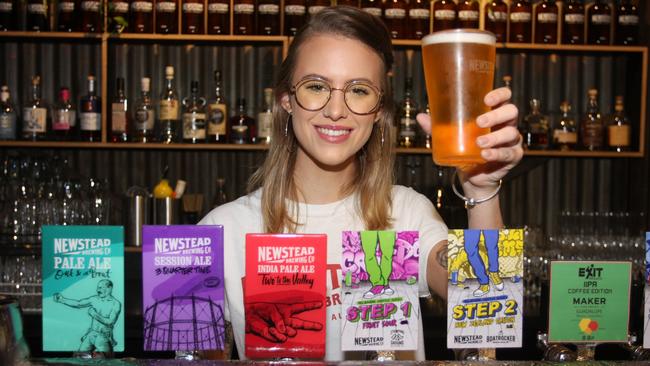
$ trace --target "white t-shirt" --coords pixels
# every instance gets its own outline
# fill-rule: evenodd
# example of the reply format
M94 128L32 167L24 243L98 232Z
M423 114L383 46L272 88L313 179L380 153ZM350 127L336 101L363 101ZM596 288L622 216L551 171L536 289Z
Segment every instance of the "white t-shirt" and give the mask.
M341 309L341 294L340 287L342 279L341 262L341 243L343 231L365 231L364 223L358 212L356 196L352 195L340 201L321 205L300 204L298 209L300 217L298 233L327 234L328 254L327 263L327 292L326 361L338 361L346 359L359 359L359 355L341 351L340 341ZM224 225L224 248L225 316L232 324L235 340L240 358L245 359L244 345L245 331L242 279L245 274L245 234L250 233L263 233L263 227L261 211L261 190L214 209L200 221L199 225ZM441 241L447 239L447 228L430 201L424 196L409 188L394 185L392 204L393 231L418 230L420 237L420 263L419 290L420 296L428 296L429 292L426 277L426 260L432 248ZM425 360L422 326L420 327L419 346L412 358L418 360Z

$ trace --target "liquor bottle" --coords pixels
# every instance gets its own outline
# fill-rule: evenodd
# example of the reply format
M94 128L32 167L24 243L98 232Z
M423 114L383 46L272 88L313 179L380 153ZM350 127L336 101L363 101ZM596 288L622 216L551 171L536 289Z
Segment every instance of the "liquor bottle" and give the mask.
M214 73L215 91L214 98L210 100L208 104L207 123L207 141L217 143L227 143L228 139L227 135L229 130L227 125L228 123L227 104L225 98L222 94L221 75L221 71L217 70Z
M110 138L111 142L129 142L129 126L127 114L128 112L128 100L125 94L124 78L119 77L117 80L116 94L111 106L111 136Z
M306 15L306 11L305 0L286 0L284 10L284 23L285 25L284 34L290 36L295 36L298 30L301 28L305 21Z
M264 100L264 105L260 111L257 116L257 143L265 144L269 144L271 142L272 130L273 115L272 111L273 105L273 88L265 88L263 92Z
M129 4L127 0L111 0L108 4L108 11L109 15L108 24L108 31L110 32L121 33L126 30L128 26L129 12Z
M429 32L430 15L430 0L411 0L409 4L408 18L409 30L409 37L413 39L420 39L431 32Z
M0 140L15 140L17 131L17 119L16 112L11 102L9 87L3 85L0 89Z
M208 0L208 34L229 34L230 30L229 29L230 19L229 10L230 0Z
M81 31L86 32L93 33L102 32L102 15L101 2L98 0L81 0Z
M153 33L153 2L150 0L136 0L131 3L130 21L129 22L130 31L134 33Z
M563 101L561 104L560 109L562 113L558 122L553 131L553 144L556 149L563 151L574 150L577 144L577 137L576 122L572 115L570 115L571 109L571 104L567 101Z
M424 146L425 148L430 149L432 148L431 140L431 136L430 132L427 132L425 135L425 139ZM426 105L425 111L425 115L426 114L430 116L430 107L428 102Z
M545 150L549 148L549 122L547 117L540 112L540 101L537 99L531 99L530 102L531 112L524 119L523 127L524 129L524 144L527 149L534 150Z
M174 66L166 66L165 71L166 86L160 97L159 118L160 121L159 126L160 131L158 141L165 143L175 143L180 142L181 137L180 134L181 133L179 123L179 101L174 86Z
M22 119L23 117L22 134L23 139L36 141L37 140L45 140L48 131L47 126L48 117L47 114L47 104L41 97L41 79L39 75L32 77L32 88L31 99L23 108Z
M205 98L199 96L198 81L191 81L190 96L183 99L183 113L182 117L183 131L183 141L189 143L196 143L205 142L206 138L206 117L205 108L207 103Z
M390 33L392 39L406 38L406 17L408 5L407 6L406 0L387 0L384 9L384 21Z
M52 111L52 136L54 140L63 141L73 140L74 138L76 126L76 111L73 104L71 101L71 94L69 89L65 87L62 87L59 92L59 99Z
M280 9L279 0L259 0L257 9L258 15L257 30L257 34L262 35L280 35Z
M204 4L203 0L184 0L182 6L183 16L182 21L184 34L204 34Z
M480 8L479 3L475 0L460 0L457 7L458 11L458 22L457 27L462 28L479 29L479 18Z
M508 5L502 0L492 0L485 4L485 29L495 34L497 42L506 42L508 14Z
M621 2L618 6L617 10L616 25L616 43L623 45L635 45L638 41L639 19L639 12L637 7L631 0L621 0Z
M510 6L510 32L509 41L515 43L531 43L532 7L528 0L517 0Z
M623 96L616 96L615 112L612 116L608 125L608 146L610 150L620 152L629 150L630 146L630 140L631 128L626 115L625 117Z
M77 31L76 23L75 0L61 0L58 3L57 11L58 9L57 18L57 30L63 32L72 32Z
M253 137L256 136L255 129L255 120L246 114L246 102L245 98L238 98L238 109L237 114L230 118L230 128L231 126L230 137L231 143L240 144L246 144L255 142Z
M588 102L587 111L580 125L582 146L586 149L592 151L601 150L603 146L604 129L602 120L597 101L598 93L597 89L590 89L588 92L589 101Z
M156 32L162 34L174 34L178 33L178 9L177 0L162 0L156 2ZM183 23L185 23L185 19L183 19Z
M15 2L17 0L0 0L0 31L9 31L18 29L16 27L18 16L18 7Z
M405 80L405 90L403 99L400 106L400 119L399 126L398 145L401 147L416 147L416 132L417 120L416 122L417 107L412 97L413 81L412 77L407 77Z
M233 12L234 12L233 18L234 26L233 28L234 34L245 35L249 35L254 33L255 27L255 9L254 0L235 0Z
M155 111L151 100L150 91L150 78L144 76L141 80L141 93L139 99L135 102L132 122L133 120L132 128L130 132L132 142L139 142L144 143L153 142L154 138L155 124Z
M581 0L569 0L565 6L563 20L563 42L566 44L584 44L584 34L585 16L584 7Z
M557 43L558 26L558 8L554 0L544 0L535 7L535 43L553 44Z
M433 32L437 31L455 28L456 22L457 12L457 8L455 3L451 0L439 0L434 3L433 12Z
M226 193L225 192L225 179L223 178L217 178L216 182L217 184L217 188L215 196L212 202L212 208L215 208L219 206L228 202L229 201Z
M360 0L360 8L364 11L381 18L383 12L382 3L380 0ZM316 2L317 1L308 0L308 3ZM309 13L311 16L313 12L309 8Z
M611 9L606 0L597 0L588 10L588 40L590 44L595 44L606 45L610 44L610 36L612 20L611 17Z
M92 142L96 142L101 140L101 99L96 93L96 78L90 74L87 79L88 85L88 94L81 99L79 111L80 119L80 140Z
M26 30L31 31L49 31L48 6L48 2L44 0L30 0L27 2L26 19Z

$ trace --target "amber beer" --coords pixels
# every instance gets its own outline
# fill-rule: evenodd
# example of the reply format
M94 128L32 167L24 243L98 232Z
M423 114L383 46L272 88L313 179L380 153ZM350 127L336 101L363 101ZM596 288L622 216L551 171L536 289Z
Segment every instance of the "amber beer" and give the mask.
M484 162L480 154L481 150L476 143L477 137L490 132L489 128L479 128L475 121L478 116L489 111L483 100L486 94L493 89L494 67L496 52L495 47L496 39L492 33L478 30L457 29L438 32L426 36L422 39L424 72L429 101L432 125L432 147L433 159L436 164L446 166L470 166Z

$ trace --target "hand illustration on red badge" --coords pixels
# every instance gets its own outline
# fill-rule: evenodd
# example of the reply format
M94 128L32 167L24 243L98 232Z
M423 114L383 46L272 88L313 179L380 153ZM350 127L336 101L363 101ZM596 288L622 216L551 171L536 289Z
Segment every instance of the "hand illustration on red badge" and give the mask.
M319 301L288 304L259 302L247 304L245 309L246 319L246 333L250 333L255 334L271 342L280 343L286 342L289 338L297 336L297 330L319 331L323 328L323 324L316 322L301 319L296 316L301 313L320 308L323 306L323 302Z

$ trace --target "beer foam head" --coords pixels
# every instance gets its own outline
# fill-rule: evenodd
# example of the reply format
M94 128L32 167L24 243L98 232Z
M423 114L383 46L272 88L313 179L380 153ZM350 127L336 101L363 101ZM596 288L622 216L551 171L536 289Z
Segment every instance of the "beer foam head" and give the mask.
M494 45L496 42L496 37L490 32L477 30L456 29L450 30L442 31L427 35L422 40L422 45L424 46L432 44L447 43L473 43L489 45Z

